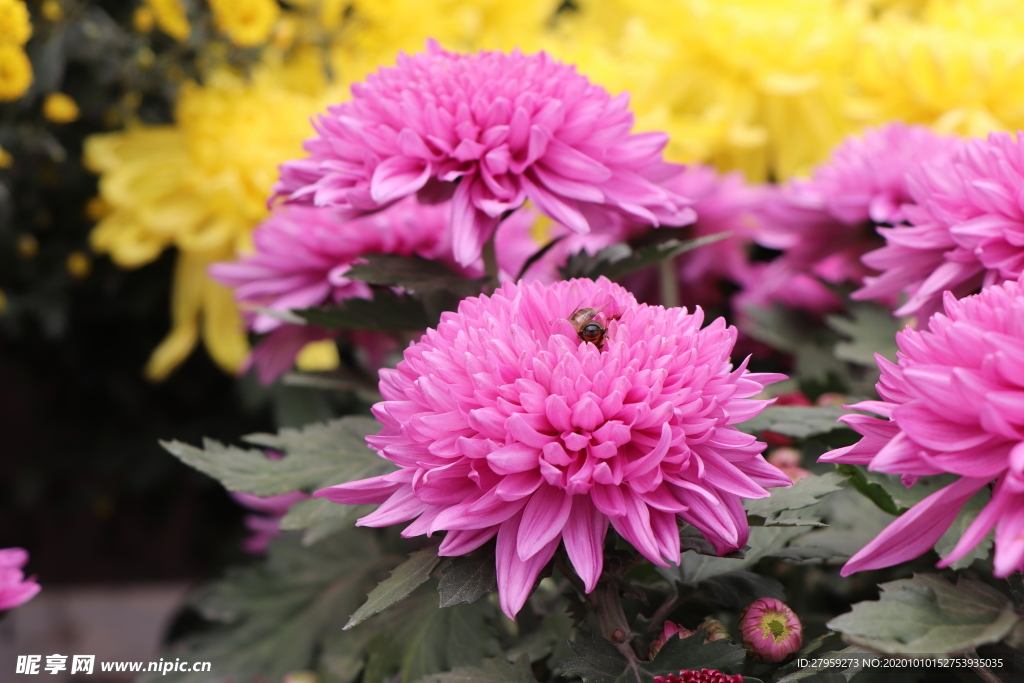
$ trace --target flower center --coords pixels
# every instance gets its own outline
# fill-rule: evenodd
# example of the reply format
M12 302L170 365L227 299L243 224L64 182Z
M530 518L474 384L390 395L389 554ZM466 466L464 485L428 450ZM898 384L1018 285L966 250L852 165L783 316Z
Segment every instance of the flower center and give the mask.
M778 612L768 612L761 618L761 627L764 638L770 637L777 642L784 639L789 636L790 629L787 626L787 621L786 616Z

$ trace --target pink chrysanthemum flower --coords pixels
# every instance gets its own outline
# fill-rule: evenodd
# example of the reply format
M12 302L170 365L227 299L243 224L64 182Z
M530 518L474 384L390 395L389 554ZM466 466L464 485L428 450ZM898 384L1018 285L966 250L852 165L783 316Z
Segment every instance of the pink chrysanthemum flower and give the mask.
M748 257L748 248L762 227L756 209L765 201L766 189L748 184L738 172L721 175L708 166L692 165L666 184L675 192L690 199L698 218L693 225L693 237L702 237L728 232L731 236L682 255L678 260L681 287L687 301L712 301L718 297L718 285L722 279L739 285L751 278L751 264Z
M789 479L760 456L764 445L732 426L760 412L770 401L750 399L783 375L749 373L745 363L734 369L728 360L738 333L719 318L702 330L703 312L640 305L624 288L604 279L504 285L490 296L470 297L407 350L395 370L381 370L380 390L385 400L373 408L384 429L367 441L401 468L394 473L321 490L314 494L344 504L384 503L377 511L359 521L362 526L384 526L415 520L402 533L413 536L447 530L438 552L447 556L464 555L497 535L497 575L502 609L513 618L561 542L589 592L594 589L603 566L602 545L609 523L650 561L660 565L679 562L680 550L677 516L699 528L721 554L743 546L750 532L740 498L767 497L766 487L789 485ZM600 347L582 340L567 319L580 307L593 307L607 329Z
M760 208L768 193L764 187L747 184L740 173L720 174L710 167L693 164L666 182L669 189L689 199L698 218L687 229L686 237L692 239L730 232L728 237L683 254L674 260L678 275L680 301L687 306L697 305L706 306L721 303L723 282L738 285L758 279L758 266L750 262L748 252L754 236L761 229ZM655 269L646 269L627 278L625 284L640 300L650 303L661 303L662 291ZM651 228L645 225L632 226L622 232L619 241L640 237Z
M793 181L771 194L763 209L766 227L755 237L761 245L784 251L783 258L790 266L807 271L831 283L853 282L860 285L865 275L873 273L862 264L860 257L883 243L874 229L876 224L896 225L906 220L904 205L912 201L906 177L908 171L922 162L949 157L960 143L956 138L938 135L928 128L895 122L876 129L869 129L860 137L850 136L834 150L829 160L817 167L811 179Z
M309 495L300 491L296 491L276 496L263 497L235 491L231 494L235 501L244 507L257 513L248 515L244 519L244 524L252 534L243 541L243 549L252 554L261 554L265 553L270 541L283 533L280 529L280 520L296 502L307 499Z
M26 579L21 569L28 561L29 555L23 548L0 549L0 610L7 610L25 603L35 596L41 589L40 585L36 583L33 577Z
M473 263L503 215L530 200L544 214L582 234L608 210L626 213L648 223L682 225L694 219L684 200L659 185L675 169L661 158L668 137L662 133L632 134L633 117L625 94L612 98L606 90L544 53L530 55L485 51L469 55L447 52L432 40L423 54L399 55L396 67L382 68L352 88L352 100L332 107L315 124L319 136L306 141L307 158L284 163L275 193L287 200L337 208L351 216L374 211L413 193L432 199L454 191L452 219L455 257L460 264Z
M865 279L865 286L852 295L856 300L906 293L909 300L894 312L898 315L915 315L922 321L941 308L943 292L948 290L961 297L993 284L1018 278L1024 270L1024 212L1018 199L1024 190L1024 148L1020 134L992 133L987 140L976 139L961 145L952 157L923 164L908 172L910 194L915 204L906 208L906 215L912 226L880 229L887 245L864 256L864 263L883 274Z
M780 662L798 651L801 647L803 634L801 622L794 612L782 601L772 598L759 598L749 605L740 616L740 631L744 646L757 658L767 662Z
M234 262L214 264L210 270L212 276L235 291L236 300L252 309L244 314L250 329L265 336L251 354L243 370L255 365L262 382L269 383L292 366L299 351L310 342L331 338L336 334L316 327L288 324L272 314L253 310L259 308L283 312L339 302L351 298L370 298L372 294L368 284L347 278L345 274L360 254L385 253L407 256L414 254L452 264L447 228L448 205L422 205L410 198L386 211L344 222L332 210L301 206L281 206L254 233L255 252ZM383 336L372 332L355 335L372 350L392 348ZM479 276L481 269L477 266L462 271Z
M743 675L728 675L716 670L704 668L699 671L695 670L687 670L679 671L678 674L668 674L665 676L655 676L653 679L654 683L743 683Z
M932 316L925 330L908 329L896 335L900 351L897 365L877 356L882 375L876 387L883 401L869 401L850 406L886 417L888 421L854 413L841 419L864 437L857 444L827 453L819 461L867 465L870 470L903 475L904 485L911 486L921 475L954 474L961 478L923 499L896 520L845 564L842 575L898 564L928 552L951 525L965 502L988 483L995 482L992 498L940 565L944 566L964 556L996 526L995 574L1001 578L1024 567L1024 285L1011 281L958 301L947 291L944 312Z

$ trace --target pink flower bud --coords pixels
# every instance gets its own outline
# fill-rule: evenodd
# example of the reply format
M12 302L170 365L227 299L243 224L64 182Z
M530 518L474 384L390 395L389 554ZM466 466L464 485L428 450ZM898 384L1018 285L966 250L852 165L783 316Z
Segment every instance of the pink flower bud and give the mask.
M681 638L685 638L694 634L694 632L670 621L665 621L662 632L656 640L650 645L650 658L653 659L669 639L677 635Z
M727 675L717 670L707 669L703 669L699 671L694 670L680 671L679 674L669 674L666 676L654 676L654 683L743 683L743 677L740 675Z
M775 466L788 476L793 483L795 483L812 474L800 466L802 458L801 454L797 449L788 447L780 447L772 450L767 458L768 462Z
M740 629L743 642L749 652L759 659L769 662L780 662L799 650L802 643L802 625L795 613L781 601L771 598L760 598L747 607L740 618Z

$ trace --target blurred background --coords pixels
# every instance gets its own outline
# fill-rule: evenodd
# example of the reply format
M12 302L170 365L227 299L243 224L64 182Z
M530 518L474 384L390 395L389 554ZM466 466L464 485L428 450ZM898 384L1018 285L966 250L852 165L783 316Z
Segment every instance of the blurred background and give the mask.
M546 49L614 92L629 90L639 129L669 132L668 158L738 172L751 182L781 181L810 172L844 136L893 119L926 124L941 132L972 136L1024 125L1024 17L1013 0L365 0L109 0L0 0L0 547L23 546L32 554L26 570L45 586L40 597L0 623L0 654L61 647L73 642L120 649L108 659L146 659L172 628L187 628L189 614L174 616L187 587L245 558L246 511L213 481L163 452L160 439L237 441L239 435L305 423L337 413L337 400L315 388L280 383L268 388L242 371L250 344L230 292L206 277L206 267L249 250L252 231L267 214L266 203L279 163L300 156L311 117L374 69L434 38L448 49ZM298 355L299 370L327 372L345 368L345 348L314 341ZM129 625L137 641L85 633L85 614Z

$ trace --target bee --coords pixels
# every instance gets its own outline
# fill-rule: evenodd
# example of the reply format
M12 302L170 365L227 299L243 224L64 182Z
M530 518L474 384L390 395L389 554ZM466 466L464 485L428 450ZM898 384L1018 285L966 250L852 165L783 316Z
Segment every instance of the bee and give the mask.
M599 309L589 308L579 308L567 319L577 332L579 339L584 342L589 342L601 349L607 328L603 325L597 319L600 314Z

